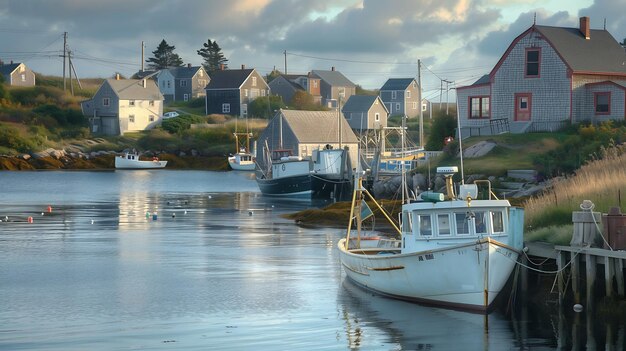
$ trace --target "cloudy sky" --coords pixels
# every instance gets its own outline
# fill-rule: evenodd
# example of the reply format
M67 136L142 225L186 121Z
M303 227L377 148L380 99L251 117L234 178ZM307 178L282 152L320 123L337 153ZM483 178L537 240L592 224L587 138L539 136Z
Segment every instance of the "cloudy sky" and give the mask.
M141 68L141 42L145 42L145 56L150 57L162 38L174 46L184 62L198 65L202 62L196 51L209 39L217 41L229 62L230 68L254 67L264 75L275 68L285 72L285 50L288 73L305 73L311 70L336 68L354 82L368 89L379 88L389 77L417 77L417 59L425 64L422 73L425 96L437 101L442 80L454 81L449 87L470 84L491 69L515 37L532 25L535 16L538 25L577 27L579 16L590 16L592 29L602 29L606 18L606 28L620 43L626 36L626 0L306 0L93 0L5 0L0 3L0 59L25 63L39 73L62 76L62 62L63 32L68 32L68 46L74 56L74 65L79 77L112 77L116 71L128 76Z

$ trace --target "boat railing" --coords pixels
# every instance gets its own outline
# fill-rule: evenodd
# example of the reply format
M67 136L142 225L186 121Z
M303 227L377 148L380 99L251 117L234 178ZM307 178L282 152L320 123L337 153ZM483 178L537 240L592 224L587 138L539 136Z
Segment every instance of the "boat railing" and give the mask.
M475 180L474 182L478 187L480 183L481 184L486 184L487 188L487 192L488 200L493 200L491 199L499 200L499 199L492 190L491 186L491 182L488 180Z

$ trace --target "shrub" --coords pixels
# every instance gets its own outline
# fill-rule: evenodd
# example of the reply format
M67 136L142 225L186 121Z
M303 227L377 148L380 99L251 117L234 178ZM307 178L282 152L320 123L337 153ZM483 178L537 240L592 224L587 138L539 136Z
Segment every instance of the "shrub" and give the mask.
M164 120L162 123L162 128L172 134L176 134L181 132L190 128L191 124L203 123L207 123L207 118L202 116L190 115L184 115L173 118Z
M449 136L454 136L457 125L456 117L451 115L447 115L443 114L434 118L432 125L428 142L425 147L428 150L434 151L443 149L444 145L444 139Z

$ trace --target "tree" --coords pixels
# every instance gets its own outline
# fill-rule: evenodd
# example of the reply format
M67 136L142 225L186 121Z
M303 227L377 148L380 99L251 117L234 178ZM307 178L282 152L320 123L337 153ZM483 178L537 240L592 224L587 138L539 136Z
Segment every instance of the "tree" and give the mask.
M325 106L319 105L321 104L315 102L312 95L302 90L297 90L294 94L290 102L289 107L296 110L320 111L329 110Z
M278 70L274 69L268 74L266 78L266 82L269 83L273 80L283 74L282 73L282 72Z
M221 69L220 66L223 65L226 69L228 60L223 54L221 49L216 41L212 41L208 39L201 49L197 50L197 54L201 56L204 61L203 66L206 71L210 75L214 72Z
M276 95L274 95L267 97L259 97L250 103L248 109L250 115L256 117L269 119L274 115L275 111L285 107L281 97Z
M433 122L427 144L426 144L425 148L432 151L441 150L444 146L444 142L445 138L451 136L455 137L455 130L457 127L456 117L452 115L446 115L444 112L433 118Z
M179 67L183 65L183 61L178 54L174 53L175 46L169 46L164 38L153 53L154 57L149 58L145 61L148 63L148 68L152 70L157 70L166 68L171 67Z

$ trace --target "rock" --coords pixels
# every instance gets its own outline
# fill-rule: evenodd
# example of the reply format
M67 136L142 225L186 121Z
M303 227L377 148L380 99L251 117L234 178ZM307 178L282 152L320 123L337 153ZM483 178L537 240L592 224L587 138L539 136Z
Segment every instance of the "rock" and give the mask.
M484 156L490 152L496 145L496 143L488 141L482 141L478 143L467 148L463 152L463 156L466 158L476 158Z
M427 181L426 177L422 174L420 173L416 173L412 178L413 186L420 189L426 189L428 188Z
M444 187L445 189L445 182L444 178L440 176L436 176L435 179L434 184L434 188L440 188Z
M52 157L56 159L60 159L66 155L64 150L54 150L49 153L49 155Z
M24 154L19 157L20 158L27 161L28 160L32 157L28 154Z
M180 151L179 153L179 157L183 157L187 155L186 154L184 151Z
M195 157L199 155L197 154L199 154L197 150L193 149L191 151L191 155Z

